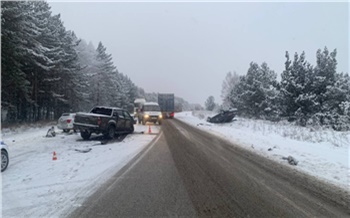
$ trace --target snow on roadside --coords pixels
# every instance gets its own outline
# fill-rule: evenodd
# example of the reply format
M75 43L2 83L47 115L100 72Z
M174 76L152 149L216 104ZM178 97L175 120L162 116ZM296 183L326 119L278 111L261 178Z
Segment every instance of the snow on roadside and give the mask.
M266 121L237 118L233 122L224 124L214 124L206 122L206 118L214 114L203 110L199 112L184 112L176 114L176 118L187 123L226 139L238 145L283 164L289 165L282 157L292 156L299 161L297 166L292 167L307 173L336 185L346 190L350 190L350 169L349 165L350 157L350 132L338 132L334 131L293 126L287 123L274 123Z
M2 184L2 213L3 217L61 217L67 215L74 207L78 207L83 201L89 195L125 165L149 143L157 135L137 134L129 135L120 142L113 142L102 145L99 141L94 139L87 141L82 140L79 134L71 133L69 134L58 131L57 137L49 138L44 137L49 127L33 128L20 133L6 132L2 132L2 138L9 145L10 155L10 163L7 170L1 174ZM147 132L148 126L135 125L135 133L142 131ZM74 149L87 149L92 148L91 152L81 153ZM155 133L159 131L159 126L152 126L152 132ZM52 160L54 150L57 155L57 161Z

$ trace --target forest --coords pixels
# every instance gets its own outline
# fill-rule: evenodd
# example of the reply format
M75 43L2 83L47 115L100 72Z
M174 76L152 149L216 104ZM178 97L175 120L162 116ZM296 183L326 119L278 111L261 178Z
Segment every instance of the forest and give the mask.
M107 53L105 46L100 41L97 48L91 43L87 43L84 39L79 38L73 31L66 29L59 15L53 15L48 3L44 1L1 1L1 44L2 48L1 59L2 76L1 81L1 95L2 123L31 122L56 119L64 112L87 111L97 105L122 107L128 109L133 107L133 102L136 97L144 97L148 100L156 99L156 93L146 93L143 89L136 86L128 76L118 71L112 59L112 55ZM189 108L189 103L177 96L176 103L178 110Z
M77 37L74 32L65 28L59 15L52 15L49 4L43 1L7 1L1 3L2 10L1 31L1 44L2 48L1 59L2 74L1 85L2 115L5 111L6 118L1 120L8 122L31 122L46 119L58 118L62 112L87 110L95 105L102 105L127 107L131 104L138 89L129 78L118 71L112 60L111 55L106 52L106 47L100 42L96 48L91 44Z

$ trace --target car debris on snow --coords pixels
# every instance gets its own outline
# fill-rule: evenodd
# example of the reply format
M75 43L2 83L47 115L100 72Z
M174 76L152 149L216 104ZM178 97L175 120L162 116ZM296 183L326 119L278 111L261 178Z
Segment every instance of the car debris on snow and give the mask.
M55 137L56 135L55 130L53 125L50 129L49 127L49 130L47 132L46 137Z
M92 149L93 148L87 148L83 149L76 149L74 150L78 152L85 153L90 152Z
M298 162L294 157L290 156L286 157L282 157L282 159L287 160L290 165L297 165L298 163Z
M204 126L213 126L210 124L198 123L197 126L203 125Z

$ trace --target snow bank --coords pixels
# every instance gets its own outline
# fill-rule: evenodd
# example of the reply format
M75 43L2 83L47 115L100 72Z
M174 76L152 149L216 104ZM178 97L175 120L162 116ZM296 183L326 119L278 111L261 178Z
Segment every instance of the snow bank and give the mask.
M214 115L211 112L196 111L192 112L184 112L176 114L176 118L204 130L231 141L236 144L245 148L256 152L264 156L274 160L282 164L288 165L287 161L283 160L282 157L292 156L299 161L297 166L289 166L297 169L334 184L346 190L350 190L350 170L349 165L350 155L349 151L350 141L350 132L337 132L332 130L322 129L317 129L294 126L287 123L275 123L267 121L236 118L233 122L224 124L213 124L206 122L206 117Z
M61 217L66 215L71 210L80 205L83 201L89 195L126 164L150 142L156 135L136 134L129 135L119 143L118 141L102 145L99 140L95 140L83 141L79 134L72 133L68 134L59 131L56 137L50 138L44 137L50 126L40 128L32 128L20 133L10 131L2 132L2 138L9 145L10 153L10 164L7 170L1 174L2 182L2 207L3 217ZM148 126L135 125L135 132L148 131ZM152 133L159 132L159 126L152 126ZM91 148L90 152L82 153L75 150L83 150ZM52 160L54 150L57 155L57 161Z

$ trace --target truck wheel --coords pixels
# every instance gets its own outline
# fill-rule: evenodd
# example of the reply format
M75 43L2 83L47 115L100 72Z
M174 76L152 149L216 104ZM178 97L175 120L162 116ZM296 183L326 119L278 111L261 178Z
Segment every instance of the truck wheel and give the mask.
M81 133L80 133L82 138L85 140L88 140L90 138L91 134L92 133L86 130L85 131L81 131Z
M134 132L134 127L135 126L131 125L130 130L129 134L130 132L130 134Z
M144 126L146 123L146 122L143 118L142 123Z
M162 121L158 121L158 124L161 125L162 123Z
M115 127L111 125L110 127L109 125L108 132L108 137L111 139L113 139L115 135Z

